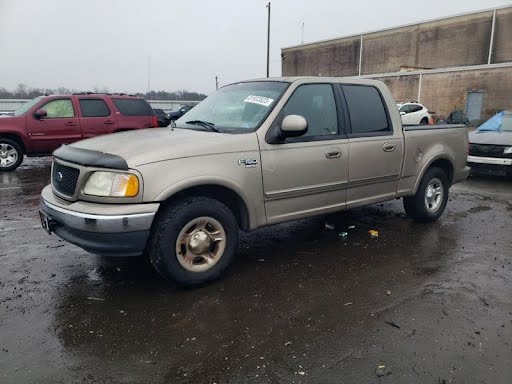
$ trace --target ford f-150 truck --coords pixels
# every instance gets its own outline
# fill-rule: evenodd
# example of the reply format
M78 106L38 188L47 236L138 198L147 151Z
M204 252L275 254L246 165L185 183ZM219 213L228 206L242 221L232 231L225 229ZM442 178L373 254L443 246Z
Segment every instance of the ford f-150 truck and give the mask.
M232 261L237 251L239 229L246 231L282 222L315 216L403 197L405 212L414 220L426 222L438 219L446 207L450 186L466 178L469 172L466 162L468 139L466 126L403 126L394 100L386 86L378 81L354 79L305 77L266 79L242 82L226 86L207 98L177 121L174 128L118 133L63 146L54 152L51 184L42 190L41 219L43 228L92 253L108 256L146 255L160 274L169 279L185 285L199 284L217 278Z
M154 127L158 127L157 117L150 105L143 98L122 94L99 94L87 92L73 95L61 95L41 96L27 102L14 112L12 116L0 116L0 171L13 171L22 163L24 154L28 156L36 156L47 155L63 144L70 143L86 138L119 131Z

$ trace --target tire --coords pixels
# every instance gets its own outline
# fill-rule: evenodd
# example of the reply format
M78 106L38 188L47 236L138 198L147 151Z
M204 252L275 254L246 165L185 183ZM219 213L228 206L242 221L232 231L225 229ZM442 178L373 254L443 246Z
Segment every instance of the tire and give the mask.
M205 283L219 278L234 259L238 244L239 228L235 217L231 210L217 200L205 197L194 197L181 200L167 207L158 215L148 243L147 250L151 263L160 275L169 280L184 286L192 286Z
M420 125L428 125L428 119L429 118L425 117L420 121Z
M406 214L415 221L422 222L431 222L436 220L443 214L448 200L449 186L447 175L442 169L436 167L432 167L427 170L422 179L415 195L403 198L403 203Z
M24 153L22 148L17 142L10 139L0 137L0 172L7 172L12 171L19 167L23 160Z

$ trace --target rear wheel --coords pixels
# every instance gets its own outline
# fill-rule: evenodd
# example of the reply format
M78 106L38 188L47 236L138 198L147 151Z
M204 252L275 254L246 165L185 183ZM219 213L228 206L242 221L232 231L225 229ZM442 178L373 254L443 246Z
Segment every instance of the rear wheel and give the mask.
M148 251L151 262L156 270L165 278L176 282L182 285L196 285L217 279L226 269L234 258L238 243L238 227L236 219L231 210L217 200L204 197L196 197L182 200L166 208L158 217L152 232L152 236L148 244Z
M23 150L21 146L16 142L10 139L2 138L0 136L0 171L12 171L16 169L23 161Z
M427 125L428 123L428 119L429 118L425 117L420 121L420 125Z
M446 174L441 168L433 167L428 169L422 179L415 195L410 197L404 197L403 202L406 214L414 220L421 222L428 222L437 220L443 213L447 204L449 189L448 179Z

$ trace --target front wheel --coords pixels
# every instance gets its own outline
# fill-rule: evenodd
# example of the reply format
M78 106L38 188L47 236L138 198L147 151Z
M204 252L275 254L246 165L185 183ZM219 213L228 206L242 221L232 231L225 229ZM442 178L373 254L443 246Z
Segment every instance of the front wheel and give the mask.
M23 150L21 146L16 142L12 140L4 138L0 138L0 171L13 171L22 163L23 159Z
M236 219L231 210L217 200L205 197L196 197L182 200L166 208L160 213L152 230L152 235L148 244L148 251L151 262L155 269L165 278L183 285L195 285L205 283L218 278L226 269L234 258L238 244L238 227Z
M445 172L441 168L433 167L428 169L422 179L415 195L410 197L404 197L403 202L406 213L412 219L419 222L429 222L437 220L441 216L445 209L447 203L449 190L448 180Z

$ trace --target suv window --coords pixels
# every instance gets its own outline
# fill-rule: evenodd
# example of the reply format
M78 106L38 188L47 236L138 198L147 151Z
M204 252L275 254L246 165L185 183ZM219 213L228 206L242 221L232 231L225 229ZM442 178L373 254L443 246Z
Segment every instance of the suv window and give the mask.
M83 118L84 117L106 117L110 115L110 111L107 105L104 100L98 99L80 99L79 102Z
M307 120L308 126L308 130L306 134L300 137L329 136L338 134L338 120L335 99L333 89L330 84L306 84L298 87L291 96L284 108L284 117L288 115L302 115Z
M352 135L379 133L386 133L391 131L388 121L386 112L383 101L378 90L374 87L370 86L352 85L344 85L342 87L348 107L351 124L351 131Z
M410 105L410 113L421 111L424 108L420 105L412 104L414 105Z
M75 116L73 105L71 99L59 99L57 100L53 100L43 105L40 109L44 109L47 113L47 118L69 118Z
M146 101L142 99L128 98L113 98L112 100L116 107L118 108L122 115L129 116L150 116L154 114L153 110L150 106Z

